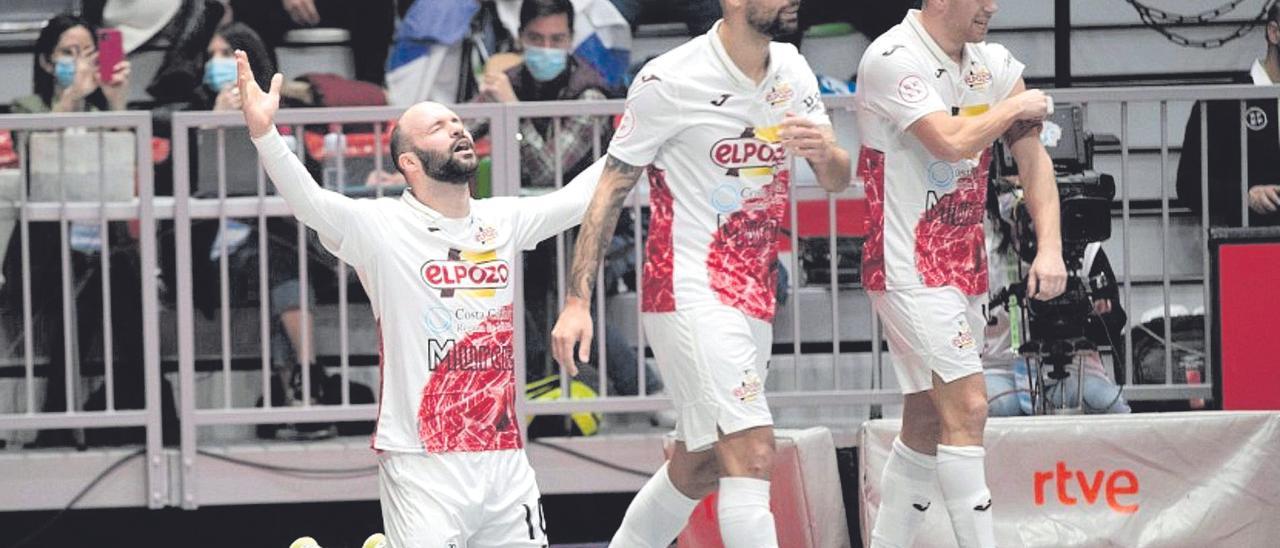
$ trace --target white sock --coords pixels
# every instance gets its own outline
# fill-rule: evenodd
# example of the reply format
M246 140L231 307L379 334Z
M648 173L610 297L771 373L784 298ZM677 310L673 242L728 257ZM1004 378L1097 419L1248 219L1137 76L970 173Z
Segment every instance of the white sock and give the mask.
M985 482L984 458L985 450L980 446L953 446L938 444L937 449L937 474L946 507L950 515L956 540L960 548L991 548L995 546L990 492Z
M881 485L881 498L875 524L871 534L871 548L907 548L911 547L924 519L926 510L931 506L936 476L935 468L937 459L933 456L920 453L906 446L899 438L895 438L892 450L883 471Z
M610 543L610 548L667 548L684 527L690 515L699 501L686 496L676 489L669 477L667 465L664 463L660 469L643 487L630 504L620 527Z
M744 477L724 477L719 480L718 511L719 527L725 548L776 548L778 544L774 519L769 507L770 481Z

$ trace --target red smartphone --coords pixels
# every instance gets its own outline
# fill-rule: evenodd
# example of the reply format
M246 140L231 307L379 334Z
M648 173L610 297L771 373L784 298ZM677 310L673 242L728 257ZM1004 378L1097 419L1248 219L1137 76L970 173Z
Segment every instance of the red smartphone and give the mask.
M103 85L107 85L112 82L115 66L124 59L122 36L120 30L112 28L98 29L98 58L100 78Z

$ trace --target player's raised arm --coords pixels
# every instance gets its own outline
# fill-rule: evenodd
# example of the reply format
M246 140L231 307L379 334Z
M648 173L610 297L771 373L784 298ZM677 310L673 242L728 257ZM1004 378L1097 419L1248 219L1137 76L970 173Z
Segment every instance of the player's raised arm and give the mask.
M581 223L602 177L603 169L608 156L599 159L578 174L565 186L553 192L536 197L520 198L517 207L521 245L522 249L532 249L542 241Z
M274 122L274 117L279 108L280 90L283 78L281 74L275 74L267 91L262 90L255 79L246 55L243 51L236 51L238 82L242 99L242 113L265 170L279 193L291 207L296 218L318 233L327 247L341 258L350 262L355 258L344 248L343 241L351 234L359 230L360 212L355 200L320 187L277 131Z
M568 283L566 302L552 333L553 353L556 360L572 374L576 374L573 351L574 345L578 344L578 359L585 362L589 355L593 333L590 309L591 296L599 267L615 228L626 197L635 185L644 167L630 165L610 155L606 159L599 183L586 210L574 255Z

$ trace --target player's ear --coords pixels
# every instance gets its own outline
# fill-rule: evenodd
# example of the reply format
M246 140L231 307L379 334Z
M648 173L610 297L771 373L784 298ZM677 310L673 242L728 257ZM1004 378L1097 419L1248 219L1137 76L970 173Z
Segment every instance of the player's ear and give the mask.
M395 158L396 165L402 173L409 173L415 170L422 170L420 159L414 154L407 151L399 154L397 158Z

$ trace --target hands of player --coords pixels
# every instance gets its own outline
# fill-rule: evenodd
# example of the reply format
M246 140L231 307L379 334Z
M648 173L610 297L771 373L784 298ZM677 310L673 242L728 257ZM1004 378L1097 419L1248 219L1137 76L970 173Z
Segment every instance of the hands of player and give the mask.
M1065 290L1067 275L1064 263L1060 251L1042 251L1038 252L1028 274L1026 292L1027 298L1033 298L1044 301L1050 300L1062 294Z
M789 112L785 116L779 132L779 136L785 149L790 153L819 165L831 159L833 144L813 121Z
M1018 112L1016 116L1018 120L1026 120L1039 121L1048 117L1051 99L1042 91L1037 89L1027 90L1014 96L1009 99Z
M552 349L554 358L571 376L575 376L578 371L574 357L574 345L578 345L577 361L584 362L588 361L593 335L593 321L591 317L588 302L575 297L568 297L552 332Z
M269 91L264 92L257 83L254 76L246 55L242 50L235 51L238 78L237 83L241 100L241 109L251 136L255 138L263 136L270 131L274 123L274 116L278 109L280 97L279 93L283 82L283 76L277 72L273 77L270 84Z
M1280 185L1259 185L1249 189L1248 197L1250 209L1258 214L1273 214L1280 210Z
M504 103L519 102L519 101L506 74L501 72L491 72L484 75L478 91L494 101Z

